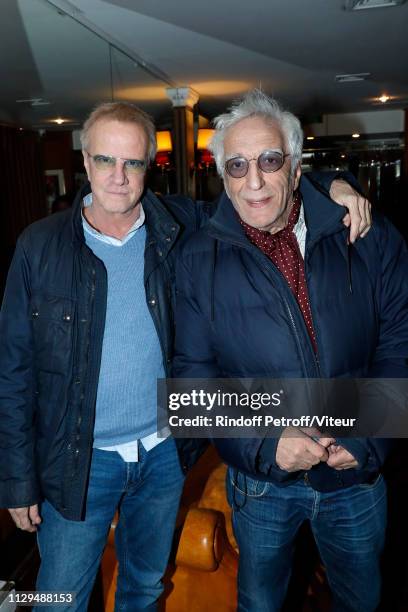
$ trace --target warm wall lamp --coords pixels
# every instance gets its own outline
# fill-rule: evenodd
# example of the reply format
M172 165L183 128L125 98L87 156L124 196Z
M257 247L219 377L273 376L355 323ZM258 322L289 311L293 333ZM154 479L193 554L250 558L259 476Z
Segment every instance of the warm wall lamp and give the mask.
M170 131L165 130L167 131L160 131L156 132L157 153L158 152L163 152L161 151L171 152L172 150L172 142L171 135Z
M208 146L214 134L215 130L207 128L203 128L198 130L197 144L197 149L199 156L199 164L203 164L208 171L209 166L214 163L214 159L211 153L208 148Z
M210 142L214 134L215 130L206 128L204 129L199 129L198 131L197 148L199 150L203 150L208 149L209 142Z
M156 132L156 139L157 149L155 161L162 171L164 172L165 167L170 165L170 153L172 150L172 142L171 135L170 131L160 131Z

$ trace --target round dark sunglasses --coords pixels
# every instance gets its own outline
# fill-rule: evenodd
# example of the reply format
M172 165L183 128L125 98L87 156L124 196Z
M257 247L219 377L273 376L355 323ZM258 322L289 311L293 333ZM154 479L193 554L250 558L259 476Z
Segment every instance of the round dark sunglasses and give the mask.
M268 150L263 152L256 158L247 159L244 157L235 157L230 159L225 162L225 169L228 175L234 178L243 178L248 172L250 162L254 160L256 161L258 167L262 172L269 173L275 172L281 169L287 156L291 154L285 154L280 151Z

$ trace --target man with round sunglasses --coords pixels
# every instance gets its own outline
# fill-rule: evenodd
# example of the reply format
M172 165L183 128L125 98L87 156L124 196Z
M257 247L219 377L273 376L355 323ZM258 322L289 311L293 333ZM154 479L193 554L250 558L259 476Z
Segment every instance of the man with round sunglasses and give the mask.
M0 504L8 508L19 529L37 531L41 562L37 583L38 591L75 592L75 601L58 602L56 609L85 611L115 511L120 510L115 536L119 570L115 605L117 610L156 610L169 553L184 474L200 449L194 441L185 441L177 450L174 440L156 429L156 380L169 374L173 356L174 267L181 243L207 219L210 208L179 196L159 200L145 185L147 165L155 158L155 130L151 119L133 104L121 103L100 104L86 120L82 132L83 158L89 182L78 194L72 209L31 225L20 237L9 274L0 320L0 461L1 465ZM366 203L340 181L336 191L356 208L354 234L366 232Z
M173 376L190 379L235 378L249 379L394 378L408 377L408 256L406 246L395 228L384 218L375 219L373 229L364 240L352 246L339 214L325 194L310 187L300 175L303 135L299 120L264 93L256 89L234 103L229 112L215 119L216 131L210 146L225 187L216 211L206 225L184 245L177 262L177 285L176 334ZM375 612L380 596L380 558L386 527L386 492L381 470L389 448L387 439L340 437L314 429L282 426L275 437L237 437L232 429L230 437L212 439L220 455L228 465L227 488L239 553L238 590L238 610L244 612L277 612L283 605L290 576L296 535L302 523L309 521L326 570L336 612ZM300 404L293 407L303 415L304 394Z

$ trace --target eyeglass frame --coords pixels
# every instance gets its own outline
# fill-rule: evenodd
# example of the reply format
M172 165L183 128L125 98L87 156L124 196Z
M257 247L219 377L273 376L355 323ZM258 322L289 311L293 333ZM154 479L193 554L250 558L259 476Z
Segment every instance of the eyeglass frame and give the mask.
M126 158L115 156L100 154L96 154L92 155L89 151L85 150L85 153L91 158L95 165L96 170L100 172L111 170L115 169L117 160L124 162L123 168L126 172L130 172L133 174L140 174L144 173L147 169L147 161L145 160ZM115 161L114 166L105 168L98 168L97 163L94 159L98 157L102 157ZM138 162L143 165L136 169L130 169L126 165L127 162Z
M285 162L285 158L292 155L289 153L285 153L279 150L273 150L267 149L262 152L256 157L248 159L243 156L238 155L227 159L224 163L224 168L227 174L232 178L237 179L244 178L248 173L249 169L249 165L251 161L256 161L258 167L263 173L270 174L279 171L283 166ZM260 165L259 161L261 157L268 153L278 153L282 159L282 163L280 167L274 170L263 170ZM228 171L227 164L232 161L237 159L246 161L247 163L246 173L239 177L234 176Z

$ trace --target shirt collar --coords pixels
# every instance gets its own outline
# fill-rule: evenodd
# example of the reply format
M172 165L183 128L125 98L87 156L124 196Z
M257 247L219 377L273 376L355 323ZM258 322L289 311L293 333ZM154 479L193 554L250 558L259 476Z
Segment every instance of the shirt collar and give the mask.
M304 210L303 201L302 201L299 213L299 216L297 221L294 227L294 231L295 235L300 232L303 232L307 230L305 220Z
M83 228L89 234L104 243L119 247L123 246L133 237L136 232L145 222L145 213L142 204L140 204L140 214L138 218L122 239L119 239L100 232L93 228L87 221L83 213L83 209L81 212ZM92 204L92 193L88 193L83 199L83 208L88 207Z

